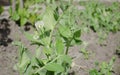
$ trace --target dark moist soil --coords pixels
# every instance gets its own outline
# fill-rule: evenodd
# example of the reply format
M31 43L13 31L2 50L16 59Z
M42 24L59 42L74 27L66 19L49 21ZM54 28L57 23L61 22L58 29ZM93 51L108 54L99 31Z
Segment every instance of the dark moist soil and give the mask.
M116 50L120 45L120 31L116 33L109 33L108 37L103 43L103 45L100 45L98 41L99 39L96 32L90 31L89 33L85 33L81 35L81 39L85 42L89 43L88 44L86 48L86 49L90 54L88 59L85 59L83 54L81 53L80 52L84 45L71 47L69 51L69 54L73 59L74 66L72 68L70 72L72 73L69 75L89 75L89 70L95 67L95 62L109 62L114 55L116 58L116 60L114 64L113 71L113 75L120 75L120 56L119 56L115 54ZM20 75L17 73L19 72L14 69L14 66L17 62L18 56L18 48L16 46L12 45L12 41L13 42L17 40L21 41L31 52L35 52L34 51L35 46L31 46L29 41L28 41L24 35L21 31L19 26L13 21L9 20L7 16L5 17L3 17L4 15L1 17L0 15L0 75ZM33 30L31 26L29 31L26 32L33 33ZM6 11L5 14L8 14ZM21 28L24 29L24 28L25 27Z

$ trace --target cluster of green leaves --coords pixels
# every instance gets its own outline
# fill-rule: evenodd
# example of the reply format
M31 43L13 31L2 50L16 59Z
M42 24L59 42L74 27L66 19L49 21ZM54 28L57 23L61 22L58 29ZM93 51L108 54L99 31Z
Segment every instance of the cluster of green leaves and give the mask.
M40 18L41 17L37 15L41 13L37 13L37 11L35 13L35 10L40 10L42 8L38 7L40 8L33 7L35 8L31 9L29 8L38 3L41 3L41 0L29 0L31 1L28 0L24 1L23 5L24 3L24 7L22 8L21 9L19 0L17 0L16 5L14 8L15 8L15 10L14 12L12 7L10 7L9 11L11 19L15 21L20 21L20 26L22 26L26 24L27 22L31 22L29 23L34 24L36 20L39 20ZM33 13L33 11L34 11L34 12Z
M104 39L108 33L112 31L112 32L116 32L120 30L120 12L119 14L120 10L120 7L119 2L115 2L110 5L107 5L103 3L96 1L91 1L89 2L88 2L81 4L85 6L85 8L86 9L82 10L81 15L81 19L82 25L86 25L84 26L90 28L95 32L98 32L99 35L100 33L99 37Z
M16 66L18 70L19 70L21 75L68 75L72 62L72 60L70 56L68 55L68 51L71 46L77 45L81 44L80 35L81 37L81 31L78 26L76 22L77 18L76 19L77 15L72 13L77 13L77 12L76 8L72 5L72 0L68 3L68 2L61 1L59 5L54 4L54 3L46 5L46 9L40 21L37 21L35 25L36 29L35 34L30 34L26 32L23 32L27 38L31 41L31 43L37 46L38 46L35 50L35 54L29 52L29 51L22 43L18 42L14 42L15 45L19 46L19 61L17 65ZM58 11L61 10L61 12ZM43 53L43 57L42 55Z
M95 65L99 66L99 70L97 69L93 69L89 71L89 74L92 75L112 75L112 70L113 72L112 68L113 70L113 65L115 61L115 57L113 57L109 63L103 62L99 65L98 63Z

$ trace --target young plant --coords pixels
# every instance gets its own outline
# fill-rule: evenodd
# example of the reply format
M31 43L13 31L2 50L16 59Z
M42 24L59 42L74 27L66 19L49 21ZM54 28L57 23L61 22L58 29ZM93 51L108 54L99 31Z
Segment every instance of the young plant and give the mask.
M21 4L22 1L20 0L21 1L17 1L19 0L15 1L15 4L14 2L12 7L10 7L9 11L11 19L15 21L20 21L20 26L22 26L26 24L28 20L27 20L29 17L29 13L27 9L27 8L24 7L24 9L22 5L24 3Z
M80 52L84 55L85 59L88 59L89 57L89 53L86 49L86 48L88 45L88 43L86 42L81 43L83 44L82 49L81 47Z
M103 61L100 65L98 63L97 66L99 65L99 69L100 68L99 70L95 69L90 70L89 73L91 75L112 75L112 70L113 72L112 68L113 70L113 65L115 61L115 57L113 57L110 61L109 63L104 62Z
M35 26L36 28L35 34L30 34L26 32L23 32L27 38L31 41L31 43L37 46L39 46L38 47L35 52L35 55L31 54L26 47L25 47L19 42L13 43L18 46L19 46L19 55L20 59L17 65L16 66L19 71L21 75L68 75L69 71L71 67L72 61L71 57L68 54L69 48L77 44L81 44L80 35L81 37L81 31L75 21L76 21L76 19L77 15L72 13L76 13L74 12L77 11L72 4L72 1L68 3L70 4L63 5L65 6L61 5L60 6L48 4L46 7L46 11L45 11L43 16L41 20L36 22ZM62 10L62 13L59 13L58 9ZM44 55L41 55L42 54Z
M120 22L120 16L119 9L120 7L119 2L116 2L111 5L108 5L108 6L104 4L97 1L92 1L85 3L86 5L85 4L85 9L81 12L81 16L82 24L86 26L85 27L91 28L95 33L96 31L101 39L105 39L107 37L106 35L110 32L116 32L120 30L120 24L119 26Z

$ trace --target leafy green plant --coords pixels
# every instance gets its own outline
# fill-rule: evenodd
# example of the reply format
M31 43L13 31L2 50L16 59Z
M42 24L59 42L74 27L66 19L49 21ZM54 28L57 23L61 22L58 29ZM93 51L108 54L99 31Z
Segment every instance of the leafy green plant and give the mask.
M106 38L108 33L112 31L112 32L116 32L120 30L120 24L119 26L120 22L120 16L119 9L120 7L119 2L116 2L111 5L108 5L108 6L104 4L97 1L92 1L88 2L84 3L86 4L82 3L85 5L85 9L83 11L82 9L81 15L82 25L86 25L84 26L90 28L95 32L97 32L99 37L101 38L99 39L104 39Z
M39 20L40 18L40 17L36 15L40 14L36 12L38 11L34 11L37 10L35 9L40 10L40 8L36 8L33 9L29 8L36 4L41 2L41 0L33 0L27 1L29 0L24 1L24 6L22 9L20 6L20 2L17 0L17 1L14 8L15 8L15 10L14 12L12 7L10 7L9 11L11 19L15 21L20 21L20 26L22 26L26 24L28 22L29 22L34 25L36 20Z
M15 7L14 7L15 9L14 12L12 7L10 7L9 11L11 19L15 21L20 21L20 25L22 26L27 23L28 20L26 19L28 19L30 15L29 14L29 10L28 12L27 8L23 7L25 8L21 8L20 6L20 2L17 0L16 4L15 2Z
M68 3L70 4L65 3L67 4L63 6L62 3L59 5L54 5L48 4L44 13L42 14L44 14L41 19L41 20L36 22L35 25L36 29L35 34L30 34L26 32L23 32L27 38L31 41L31 43L37 46L38 46L35 50L35 54L29 52L28 50L22 43L18 42L14 42L15 45L19 46L19 61L16 67L19 70L20 74L21 75L68 75L69 71L71 67L72 61L71 57L68 54L69 48L72 46L76 45L80 45L82 41L80 40L81 32L81 31L75 21L76 21L76 17L77 15L72 13L78 12L72 4L72 0ZM61 9L62 11L62 13L59 13L58 9Z
M103 62L99 65L98 63L97 66L99 66L100 69L99 70L97 69L93 69L89 71L89 74L92 75L112 75L112 71L113 65L115 61L115 57L113 57L110 61L109 63Z

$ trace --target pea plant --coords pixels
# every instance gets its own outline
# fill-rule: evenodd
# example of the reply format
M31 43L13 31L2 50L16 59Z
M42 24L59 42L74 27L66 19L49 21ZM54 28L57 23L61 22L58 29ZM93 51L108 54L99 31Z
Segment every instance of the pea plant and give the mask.
M120 22L120 16L119 9L120 7L119 2L114 2L114 3L110 5L106 5L97 1L89 1L91 2L80 4L85 6L85 9L81 11L81 18L80 16L82 24L83 25L86 27L90 28L95 32L97 32L100 39L104 39L106 38L108 33L111 32L116 32L120 30L120 24L119 26Z
M81 30L79 28L77 22L76 24L77 16L77 9L72 4L72 0L71 0L68 2L61 1L59 5L57 5L54 3L53 2L46 5L46 9L44 13L43 14L42 19L36 22L35 24L36 30L35 29L35 34L30 34L26 32L23 32L28 39L29 40L30 40L32 45L36 45L37 47L35 50L35 54L31 53L30 52L21 42L14 42L13 44L17 45L19 48L19 61L16 67L19 70L20 74L21 75L68 75L70 69L72 64L72 60L68 53L70 47L76 45L80 45L82 41L80 39L81 34Z
M97 63L96 66L99 66L99 71L98 69L94 69L90 70L89 74L92 75L112 75L113 67L113 65L115 61L115 57L113 57L110 61L109 63L103 62L101 64Z

